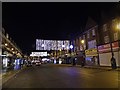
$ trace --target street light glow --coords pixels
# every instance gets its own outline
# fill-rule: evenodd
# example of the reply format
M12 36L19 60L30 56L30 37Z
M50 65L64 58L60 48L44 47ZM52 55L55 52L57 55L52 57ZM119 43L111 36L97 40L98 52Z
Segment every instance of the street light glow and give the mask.
M120 30L120 23L118 24L117 24L116 28Z
M84 44L84 40L81 40L81 43Z
M5 43L5 47L6 46L9 44Z

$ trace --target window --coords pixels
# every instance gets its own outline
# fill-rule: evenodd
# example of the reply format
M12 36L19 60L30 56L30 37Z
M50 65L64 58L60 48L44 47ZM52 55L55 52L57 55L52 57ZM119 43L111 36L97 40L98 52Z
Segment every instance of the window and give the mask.
M85 40L85 35L83 35L83 39Z
M107 36L104 37L104 42L107 43L109 43L109 37Z
M112 28L114 29L117 24L116 19L113 19L112 22Z
M88 49L95 48L96 48L96 40L92 40L88 42Z
M114 33L114 41L118 40L118 33Z
M10 35L6 34L6 38L9 38L9 36Z
M89 30L87 33L87 38L89 38L90 37Z
M103 26L103 30L104 32L107 31L107 24L104 24Z
M81 41L81 37L79 37L79 41Z
M92 35L95 36L95 29L92 30Z

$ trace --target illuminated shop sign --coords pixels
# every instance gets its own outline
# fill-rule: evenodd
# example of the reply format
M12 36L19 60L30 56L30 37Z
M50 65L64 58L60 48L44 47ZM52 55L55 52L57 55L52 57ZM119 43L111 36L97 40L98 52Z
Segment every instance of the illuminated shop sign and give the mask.
M98 51L101 53L106 52L110 52L111 50L110 44L106 44L104 45L98 46ZM118 50L119 46L118 42L116 42L112 43L113 52L114 51Z
M47 56L47 52L32 52L33 53L29 55L31 56Z
M97 56L98 54L97 53L97 49L88 49L90 50L85 50L85 55L88 56Z

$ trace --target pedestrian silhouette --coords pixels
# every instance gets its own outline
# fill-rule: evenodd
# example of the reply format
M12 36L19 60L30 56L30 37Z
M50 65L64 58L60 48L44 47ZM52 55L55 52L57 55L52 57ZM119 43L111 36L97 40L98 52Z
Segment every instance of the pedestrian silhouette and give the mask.
M111 63L112 69L116 69L117 68L116 64L116 60L115 60L114 56L112 56L111 61Z

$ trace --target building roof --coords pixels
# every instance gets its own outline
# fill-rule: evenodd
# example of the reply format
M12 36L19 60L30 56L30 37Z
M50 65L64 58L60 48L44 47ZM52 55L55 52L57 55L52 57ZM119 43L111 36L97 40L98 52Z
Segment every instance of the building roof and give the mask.
M85 27L85 31L88 30L93 27L97 25L97 23L90 17L89 16Z

